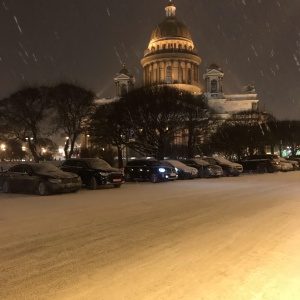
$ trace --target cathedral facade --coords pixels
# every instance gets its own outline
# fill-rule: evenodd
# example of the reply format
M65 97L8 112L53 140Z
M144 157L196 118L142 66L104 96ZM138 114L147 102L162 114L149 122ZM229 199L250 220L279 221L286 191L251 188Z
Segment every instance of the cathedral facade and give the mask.
M204 94L207 100L209 105L214 111L217 114L223 119L227 118L234 114L247 111L258 111L258 102L257 95L253 84L248 85L244 88L244 92L240 94L224 94L223 89L223 81L224 73L221 68L214 63L212 63L203 76L205 83L205 87Z
M258 101L254 86L249 85L244 91L244 93L226 95L223 91L223 81L224 73L221 68L213 62L203 75L204 84L200 83L199 67L202 60L197 53L191 34L185 25L176 18L176 8L171 0L170 0L165 8L165 17L162 22L157 25L152 32L148 46L141 61L143 69L143 81L145 86L150 85L169 85L190 92L195 95L204 94L208 101L209 106L214 109L215 113L219 115L221 119L225 119L234 114L245 111L258 110Z

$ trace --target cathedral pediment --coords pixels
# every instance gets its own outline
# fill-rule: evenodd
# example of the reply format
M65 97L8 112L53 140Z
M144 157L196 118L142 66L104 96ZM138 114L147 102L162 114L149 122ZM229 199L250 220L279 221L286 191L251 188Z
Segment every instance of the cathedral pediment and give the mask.
M126 80L131 80L132 78L133 77L124 74L120 74L114 78L115 81Z
M216 70L217 69L214 69L207 71L208 72L204 75L209 76L217 76L221 74L224 74L224 72Z

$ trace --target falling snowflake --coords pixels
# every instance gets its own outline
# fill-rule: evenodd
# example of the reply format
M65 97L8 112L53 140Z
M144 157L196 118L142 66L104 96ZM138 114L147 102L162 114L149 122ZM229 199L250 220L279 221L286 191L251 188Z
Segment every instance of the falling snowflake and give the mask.
M15 15L14 18L14 19L21 34L23 34L22 30L20 26L16 17Z

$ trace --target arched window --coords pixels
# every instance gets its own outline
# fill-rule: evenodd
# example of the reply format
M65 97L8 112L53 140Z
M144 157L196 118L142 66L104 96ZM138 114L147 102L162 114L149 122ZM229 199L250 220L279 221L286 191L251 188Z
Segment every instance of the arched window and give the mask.
M172 67L170 66L168 66L166 70L166 83L168 84L172 83Z
M121 96L124 96L127 92L127 88L126 84L122 84L121 87Z
M217 91L217 81L216 80L212 80L211 83L211 93L216 93Z

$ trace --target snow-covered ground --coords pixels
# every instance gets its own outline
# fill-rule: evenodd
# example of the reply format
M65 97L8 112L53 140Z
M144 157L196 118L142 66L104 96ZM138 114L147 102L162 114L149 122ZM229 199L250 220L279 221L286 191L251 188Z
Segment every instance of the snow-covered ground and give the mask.
M157 300L201 300L300 300L300 184L300 172L253 175L244 175L232 178L200 179L155 184L149 183L126 183L120 189L82 190L77 193L43 197L31 195L0 194L0 299L7 300L38 299L71 300Z

